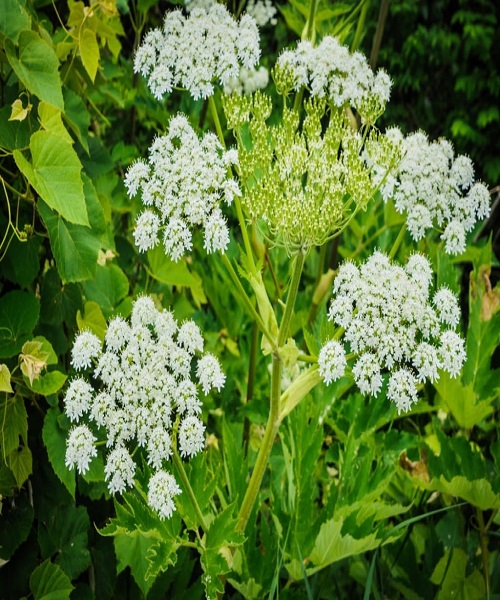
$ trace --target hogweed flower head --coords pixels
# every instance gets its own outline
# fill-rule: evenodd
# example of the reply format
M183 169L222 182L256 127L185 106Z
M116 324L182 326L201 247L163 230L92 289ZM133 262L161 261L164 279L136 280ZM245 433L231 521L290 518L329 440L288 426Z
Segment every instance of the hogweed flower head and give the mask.
M382 387L382 372L389 372L387 395L398 407L398 412L409 410L417 398L417 383L438 380L440 369L454 377L458 375L465 359L464 341L454 330L458 324L460 315L457 298L448 288L442 287L430 298L432 272L429 262L423 255L413 254L404 268L392 262L385 254L377 251L363 264L359 266L347 261L340 268L333 287L334 295L329 308L329 319L345 330L340 340L328 340L321 350L318 358L319 372L327 384L344 375L346 362L344 344L356 357L351 374L363 394L377 395Z
M373 125L378 117L383 113L390 96L391 80L385 71L380 70L374 75L365 56L359 52L350 53L348 48L340 44L336 38L326 35L316 48L309 40L300 41L295 50L285 50L278 59L276 67L276 77L283 82L287 79L289 83L281 87L283 92L294 90L296 91L303 87L307 87L313 96L325 98L327 102L339 108L349 106L357 110L364 123Z
M140 191L145 209L137 220L134 236L137 247L143 252L153 248L160 242L160 233L162 233L165 252L172 260L177 261L191 249L194 228L202 228L204 235L204 246L207 252L225 251L229 242L229 232L226 220L220 208L221 203L231 204L235 195L241 195L238 183L228 175L228 167L238 162L238 155L234 149L225 152L216 136L209 132L200 139L184 115L178 114L170 120L168 133L155 139L150 149L148 160L137 160L126 173L125 184L131 198Z
M466 235L478 221L488 216L490 209L490 196L487 188L483 183L475 181L473 163L469 158L463 155L455 156L451 143L444 138L430 143L425 133L417 132L404 137L398 129L394 128L387 131L387 136L401 144L402 160L380 188L385 201L393 198L397 212L407 214L407 227L413 239L417 241L425 236L429 228L436 227L442 230L441 236L446 253L454 255L464 252L466 244ZM377 149L368 147L366 155L368 164L376 170L385 171L384 161L377 156Z
M241 67L249 69L255 67L260 56L260 42L257 24L254 18L247 13L237 22L222 4L212 2L202 6L195 6L186 18L179 9L166 13L163 28L149 31L135 55L134 70L147 77L149 86L154 96L159 99L174 88L179 86L188 90L195 100L211 96L214 92L214 82L224 86L230 81L239 77Z
M169 516L174 509L173 497L180 492L173 477L164 472L176 447L183 457L193 457L205 447L205 427L199 416L201 409L200 390L206 395L214 388L219 390L224 386L225 376L215 355L203 353L204 341L200 329L193 321L187 320L179 324L170 311L157 309L152 298L143 295L134 302L130 321L118 316L110 320L103 343L99 342L99 349L92 348L97 361L91 372L94 384L79 376L72 380L64 397L65 411L70 420L77 424L71 429L67 442L66 465L83 473L87 472L91 459L98 454L95 444L98 438L105 442L108 452L105 468L105 477L110 493L121 493L134 484L136 464L132 456L138 449L155 474L151 478L149 489L150 506L159 512L161 518ZM80 349L88 344L88 332L83 331L75 338L74 347ZM87 369L87 363L75 362L76 370ZM170 495L160 502L160 495L168 488Z
M276 125L268 125L267 121L272 111L271 98L257 91L252 98L234 95L222 98L229 128L236 130L238 139L239 173L243 188L242 204L248 216L273 237L273 243L284 246L290 254L324 243L340 232L356 210L365 208L376 191L378 183L374 181L362 155L365 140L349 123L344 111L337 109L330 111L329 122L325 130L322 121L327 109L326 102L323 98L313 98L304 102L306 115L302 122L298 111L285 107L282 121ZM398 147L385 142L383 151L388 165L398 160ZM248 123L251 142L250 148L242 142L241 130ZM373 129L366 134L373 144L384 137Z

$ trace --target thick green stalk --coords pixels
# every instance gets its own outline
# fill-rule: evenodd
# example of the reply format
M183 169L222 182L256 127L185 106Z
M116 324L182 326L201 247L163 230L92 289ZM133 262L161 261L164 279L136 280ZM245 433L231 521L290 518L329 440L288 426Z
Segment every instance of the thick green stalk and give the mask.
M282 360L278 352L274 352L272 360L271 387L271 395L270 410L268 420L255 465L241 506L239 511L237 529L242 532L244 531L248 522L261 486L262 480L267 467L270 454L279 425L280 396L281 386Z
M178 471L183 484L186 491L195 511L200 524L205 533L208 528L200 508L193 490L191 486L183 465L182 461L175 447L173 447L173 461Z
M302 35L302 40L309 40L314 43L315 33L315 19L317 7L317 0L309 0L311 1L309 14L304 31Z

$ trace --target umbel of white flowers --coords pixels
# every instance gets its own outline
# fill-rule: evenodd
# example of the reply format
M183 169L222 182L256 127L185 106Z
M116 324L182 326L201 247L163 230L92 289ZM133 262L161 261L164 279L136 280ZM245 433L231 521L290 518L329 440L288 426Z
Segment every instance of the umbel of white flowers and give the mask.
M237 22L223 5L213 1L207 5L193 8L186 18L179 9L166 13L163 28L149 31L135 55L134 70L147 77L149 86L154 96L160 100L165 93L170 93L175 86L187 89L195 100L211 96L214 92L214 82L223 86L239 77L241 67L252 69L257 63L260 56L260 42L257 24L254 18L247 13Z
M193 321L187 320L179 326L171 312L157 309L151 297L143 296L134 301L130 323L118 316L109 321L103 345L97 336L88 331L83 331L76 337L72 350L72 365L77 371L92 369L93 384L83 377L73 378L64 396L64 411L74 425L67 439L66 466L83 474L88 471L92 458L97 455L96 440L104 438L108 452L105 467L105 478L110 494L120 493L134 485L136 464L132 456L132 449L139 448L153 472L148 485L148 503L162 518L169 517L175 509L173 499L181 490L167 469L175 443L181 457L192 457L203 449L205 441L205 427L199 416L201 412L200 387L205 395L213 388L219 390L224 386L225 376L216 357L208 353L202 354L204 342L200 329ZM195 360L196 381L192 379L192 364Z
M334 294L329 311L329 319L345 330L341 338L327 341L319 353L318 362L320 374L327 385L345 375L347 363L345 344L356 358L352 371L353 377L362 394L378 395L382 387L382 372L390 372L386 396L396 404L399 412L408 411L417 400L417 384L438 379L440 369L454 377L458 375L466 357L463 340L455 331L460 319L460 312L456 296L447 288L441 286L430 299L432 270L427 258L420 254L412 254L404 268L390 261L386 255L378 251L358 267L352 262L345 262L340 268L333 287Z
M490 211L490 195L484 183L475 181L473 164L470 158L463 155L455 156L452 144L447 140L442 138L430 143L425 133L420 131L404 137L398 128L389 128L386 133L387 138L401 146L402 158L397 167L388 174L386 163L377 146L367 143L365 155L367 162L384 182L381 187L381 192L385 201L393 199L397 211L407 215L407 227L413 239L417 241L425 236L429 228L436 227L442 231L441 237L446 254L458 255L466 250L466 234L475 227L476 222L487 217Z
M135 242L141 252L154 248L159 243L161 232L166 255L175 261L191 250L193 229L200 226L204 233L204 247L207 252L225 251L229 242L229 230L220 206L223 199L229 206L236 195L241 195L238 183L228 176L228 167L238 162L238 155L235 149L225 152L215 133L207 133L200 139L184 115L178 114L169 121L168 133L155 139L149 151L148 161L138 160L129 168L125 180L126 187L131 198L141 191L142 201L146 208L139 217L134 232Z

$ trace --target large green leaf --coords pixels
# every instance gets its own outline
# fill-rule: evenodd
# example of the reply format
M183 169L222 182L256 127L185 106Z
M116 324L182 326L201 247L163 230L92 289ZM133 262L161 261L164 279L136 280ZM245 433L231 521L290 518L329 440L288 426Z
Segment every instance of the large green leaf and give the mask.
M183 286L192 287L198 285L198 281L190 272L186 262L182 261L175 262L171 260L166 256L162 246L161 245L148 252L148 257L149 267L148 271L153 278L163 283L176 286Z
M84 28L82 33L79 45L82 63L90 78L94 82L98 67L100 54L95 32L88 28Z
M62 115L63 119L67 124L69 128L75 135L87 153L89 152L88 139L88 130L90 126L90 116L86 106L81 97L68 88L64 88L63 92L65 107L64 113Z
M2 0L2 10L0 10L0 32L15 43L18 39L21 31L30 29L31 20L27 12L24 7L26 1L20 0Z
M207 598L216 598L224 592L224 584L220 578L232 570L234 549L244 543L245 539L244 535L236 529L238 520L234 513L235 504L233 503L220 512L211 522L207 532L205 546L201 554L201 562L204 573L203 582Z
M30 130L30 119L28 118L22 121L17 120L13 121L8 120L11 113L11 106L7 105L0 109L0 121L1 125L0 130L0 145L10 151L14 150L18 148L23 148L28 146L31 133Z
M483 576L477 569L471 570L467 554L462 548L455 548L446 551L444 555L439 561L435 568L430 580L433 583L440 586L440 590L436 597L436 600L447 600L451 598L458 600L479 600L485 597L485 584Z
M0 445L2 449L2 458L18 448L20 444L20 436L26 445L27 442L27 433L28 429L27 414L23 397L17 395L12 397L2 394L0 402Z
M14 150L14 158L18 167L48 206L59 213L66 220L74 224L89 226L90 225L82 179L80 174L82 165L71 143L58 135L48 131L37 131L30 138L31 163L19 150Z
M19 353L24 343L29 339L38 320L40 309L39 302L35 296L26 292L16 290L6 294L0 298L0 358L11 357Z
M35 600L69 600L71 592L74 588L70 580L60 567L50 562L50 560L47 560L33 571L30 580L30 588Z
M15 503L4 503L2 507L2 512L0 516L0 558L4 559L8 559L13 555L15 551L26 539L30 532L34 516L34 511L27 494L20 494L16 499Z
M87 547L88 541L88 531L90 523L87 511L83 506L77 507L71 504L52 512L51 519L40 524L38 530L38 539L40 546L42 558L53 558L61 567L70 579L74 579L88 568L90 561L90 554Z
M128 292L129 288L129 282L127 277L117 264L110 263L105 266L97 266L96 272L94 278L86 282L85 287L85 294L88 300L96 302L101 308L105 316L109 318L120 302L124 299Z
M47 450L49 460L55 473L73 497L75 496L75 490L76 486L75 479L75 472L69 470L65 464L66 444L66 439L67 433L60 426L58 420L59 415L61 414L59 408L53 407L48 410L45 417L42 433L43 440Z
M47 229L52 249L57 265L59 274L63 283L82 281L93 277L96 269L99 250L101 246L100 236L98 236L89 228L67 222L57 213L49 208L45 203L39 200L38 209Z
M37 236L32 236L27 241L21 242L15 236L10 244L2 264L4 276L11 281L23 288L29 287L40 271L40 259L39 252L41 244L41 238Z
M64 111L64 105L61 82L58 70L59 62L53 48L34 31L26 30L20 33L18 41L19 45L18 54L14 45L10 40L6 40L5 49L9 63L19 79L32 94Z
M12 451L7 457L7 465L15 477L17 486L19 489L32 473L32 457L31 450L26 445Z

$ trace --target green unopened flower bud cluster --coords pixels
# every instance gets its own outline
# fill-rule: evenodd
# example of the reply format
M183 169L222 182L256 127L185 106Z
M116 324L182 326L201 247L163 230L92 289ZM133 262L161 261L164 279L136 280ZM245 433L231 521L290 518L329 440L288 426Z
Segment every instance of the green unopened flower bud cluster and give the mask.
M377 188L377 183L363 156L363 149L367 140L351 127L343 109L334 109L329 112L329 121L325 129L323 122L328 107L325 98L314 97L304 102L306 115L302 123L297 110L285 107L282 120L278 125L268 125L267 121L272 111L271 98L257 92L251 99L233 96L225 98L224 105L228 126L234 130L238 141L239 173L244 192L242 203L251 220L265 226L275 243L282 245L291 253L322 245L341 231L357 209L365 209ZM374 130L367 136L371 144L376 144L382 135ZM251 147L243 142L246 127L251 139Z

